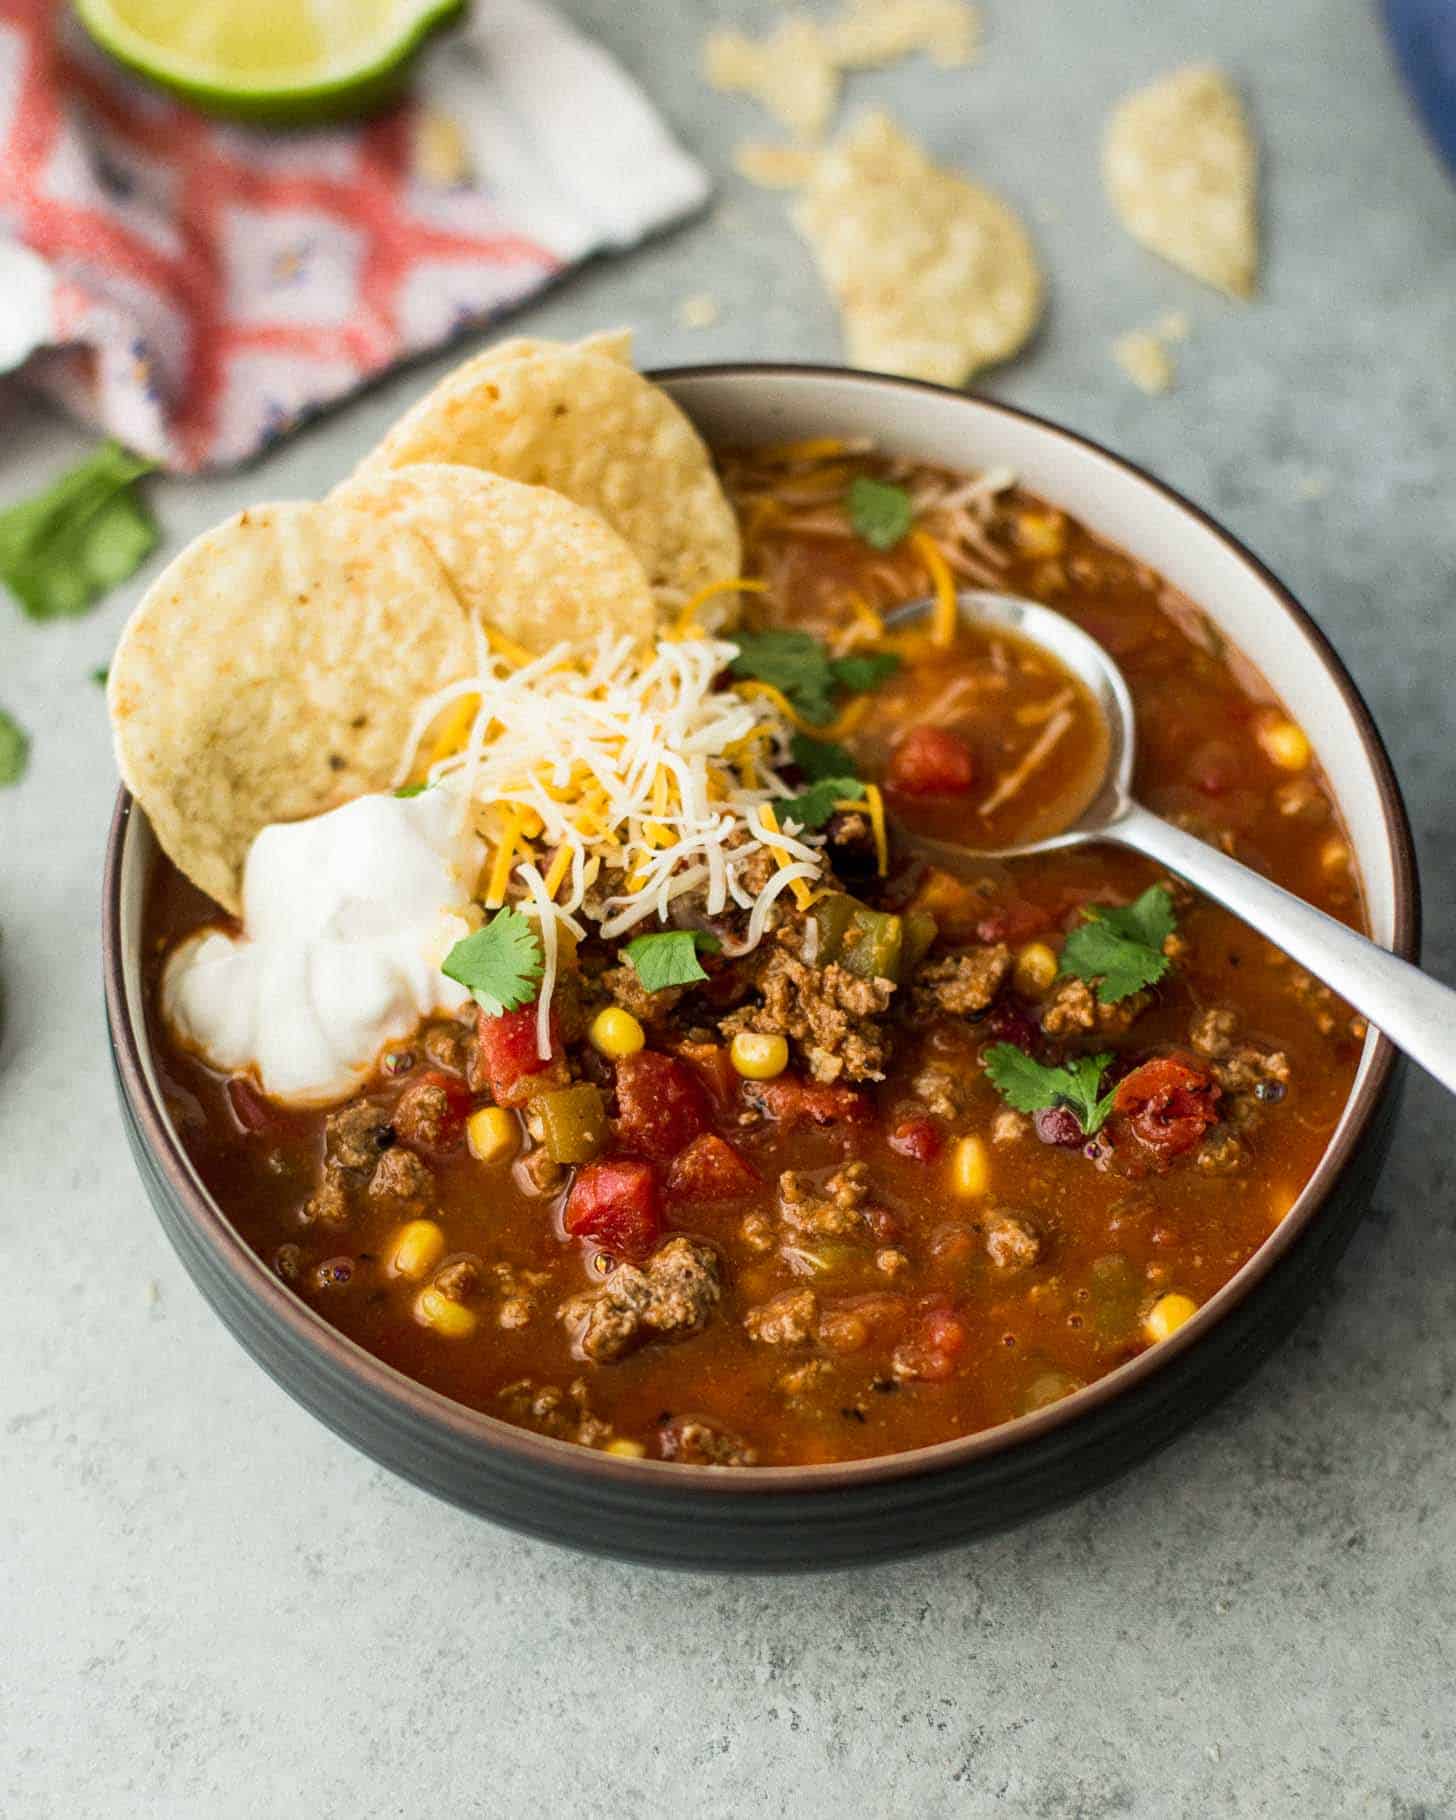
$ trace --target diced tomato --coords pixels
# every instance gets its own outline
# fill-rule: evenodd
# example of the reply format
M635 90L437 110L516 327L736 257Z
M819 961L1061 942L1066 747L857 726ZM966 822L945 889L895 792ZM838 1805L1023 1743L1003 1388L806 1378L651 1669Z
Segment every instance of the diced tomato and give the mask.
M551 1021L551 1057L541 1058L537 1046L537 1005L533 1003L495 1016L480 1009L477 1025L477 1056L471 1084L487 1088L498 1105L515 1108L526 1103L532 1093L532 1078L548 1069L559 1056L559 1039L554 1012Z
M1208 1072L1190 1061L1167 1055L1148 1062L1129 1073L1118 1085L1113 1109L1127 1120L1133 1132L1144 1145L1167 1158L1190 1150L1219 1116L1216 1106L1222 1090Z
M912 796L949 796L966 794L975 782L975 764L970 748L962 738L944 729L928 726L913 728L897 745L891 756L886 779L887 787L900 794Z
M746 1097L768 1117L787 1129L806 1123L822 1126L840 1123L866 1123L873 1117L871 1102L865 1095L851 1088L806 1082L797 1076L786 1074L770 1081L745 1083Z
M603 1250L624 1258L641 1259L651 1252L663 1229L656 1173L650 1162L627 1158L590 1163L578 1171L567 1199L563 1216L566 1231L573 1236L590 1238Z
M227 1095L232 1112L239 1125L249 1132L261 1132L280 1123L280 1112L264 1097L259 1089L247 1076L231 1076L226 1085Z
M975 923L974 933L977 941L986 944L1005 942L1017 945L1045 932L1055 921L1053 913L1046 908L1021 898L1015 898L990 910Z
M754 1193L761 1183L761 1178L744 1157L727 1141L711 1132L703 1132L674 1159L669 1170L667 1186L670 1197L691 1201L716 1201L738 1199Z
M440 1154L456 1149L463 1139L465 1122L472 1107L471 1095L462 1078L437 1070L430 1070L409 1084L395 1105L390 1121L398 1136L413 1147Z
M909 1117L898 1122L891 1132L889 1142L891 1149L922 1164L932 1162L941 1152L944 1145L943 1129L932 1119L927 1117Z
M698 1078L683 1062L651 1050L642 1050L617 1062L616 1083L619 1110L618 1137L623 1148L656 1160L668 1160L686 1147L709 1123L706 1093Z
M673 1052L698 1078L715 1104L724 1107L731 1105L736 1097L740 1077L733 1068L729 1047L723 1044L683 1042Z

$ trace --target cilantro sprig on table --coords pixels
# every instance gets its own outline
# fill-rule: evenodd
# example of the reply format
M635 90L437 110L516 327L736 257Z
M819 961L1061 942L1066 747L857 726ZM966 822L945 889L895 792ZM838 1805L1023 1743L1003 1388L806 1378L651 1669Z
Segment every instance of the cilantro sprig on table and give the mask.
M478 1004L490 1014L498 1016L532 1002L536 997L543 968L543 959L538 935L531 921L519 910L509 906L499 911L487 924L455 944L441 966L445 975L468 988Z
M648 934L636 938L625 946L624 953L646 991L655 992L672 987L690 985L709 978L697 959L700 953L713 953L721 950L721 942L707 930L676 930Z
M1110 1053L1077 1058L1061 1066L1043 1065L1018 1046L1002 1042L987 1048L983 1058L986 1072L1003 1099L1016 1110L1027 1113L1064 1106L1076 1116L1086 1137L1098 1133L1113 1109L1116 1088L1103 1095L1100 1091L1103 1074L1113 1058Z
M737 651L730 667L735 678L761 681L777 689L804 720L814 725L825 724L835 717L837 691L862 692L875 688L900 667L901 658L895 653L870 653L832 659L822 641L802 630L772 630L733 634Z
M1086 920L1068 936L1061 957L1061 975L1096 984L1096 996L1102 1003L1113 1004L1160 980L1171 964L1162 947L1177 926L1171 896L1165 888L1153 885L1131 904L1120 907L1086 906L1083 913Z
M159 533L152 515L135 490L135 483L155 465L111 441L38 494L0 512L0 576L29 617L40 620L81 614L102 594L132 575L156 544Z
M29 742L27 735L10 714L0 708L0 787L17 784L23 775L28 762Z
M884 553L894 549L911 530L914 519L913 506L908 492L899 486L862 475L853 480L846 494L846 507L852 528L863 541Z

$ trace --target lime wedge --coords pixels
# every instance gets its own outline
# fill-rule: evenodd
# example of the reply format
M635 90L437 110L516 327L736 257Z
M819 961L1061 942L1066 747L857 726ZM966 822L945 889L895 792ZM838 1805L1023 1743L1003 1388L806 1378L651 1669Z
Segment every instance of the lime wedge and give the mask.
M409 62L429 34L464 11L465 0L75 0L77 13L90 35L116 60L206 111L264 123L315 124L366 112L392 98L402 84Z

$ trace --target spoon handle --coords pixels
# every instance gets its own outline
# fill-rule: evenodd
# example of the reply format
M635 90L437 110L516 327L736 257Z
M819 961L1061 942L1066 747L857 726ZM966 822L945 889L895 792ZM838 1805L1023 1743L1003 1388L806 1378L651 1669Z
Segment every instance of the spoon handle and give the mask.
M1102 837L1137 850L1167 866L1258 931L1343 997L1449 1090L1456 1093L1456 992L1230 857L1135 804L1101 831Z

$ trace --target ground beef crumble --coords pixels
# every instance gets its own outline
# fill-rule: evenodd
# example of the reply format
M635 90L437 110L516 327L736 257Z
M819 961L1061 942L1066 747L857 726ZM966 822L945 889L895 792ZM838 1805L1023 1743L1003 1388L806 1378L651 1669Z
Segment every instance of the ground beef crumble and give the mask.
M918 971L911 987L911 1006L917 1016L944 1014L965 1017L984 1011L990 1006L1010 970L1012 959L1009 947L1003 942L984 947L964 949L930 959Z
M888 1010L896 987L887 979L863 979L836 962L822 967L809 966L783 946L774 946L756 971L754 984L763 1002L737 1010L719 1022L720 1032L728 1039L742 1031L785 1035L801 1047L812 1079L825 1083L882 1079L890 1051L890 1035L879 1021Z
M650 1339L684 1339L702 1330L722 1298L721 1271L716 1253L706 1243L680 1234L665 1241L642 1268L626 1263L617 1265L601 1289L572 1296L558 1308L558 1317L569 1327L578 1354L597 1363L616 1361Z

